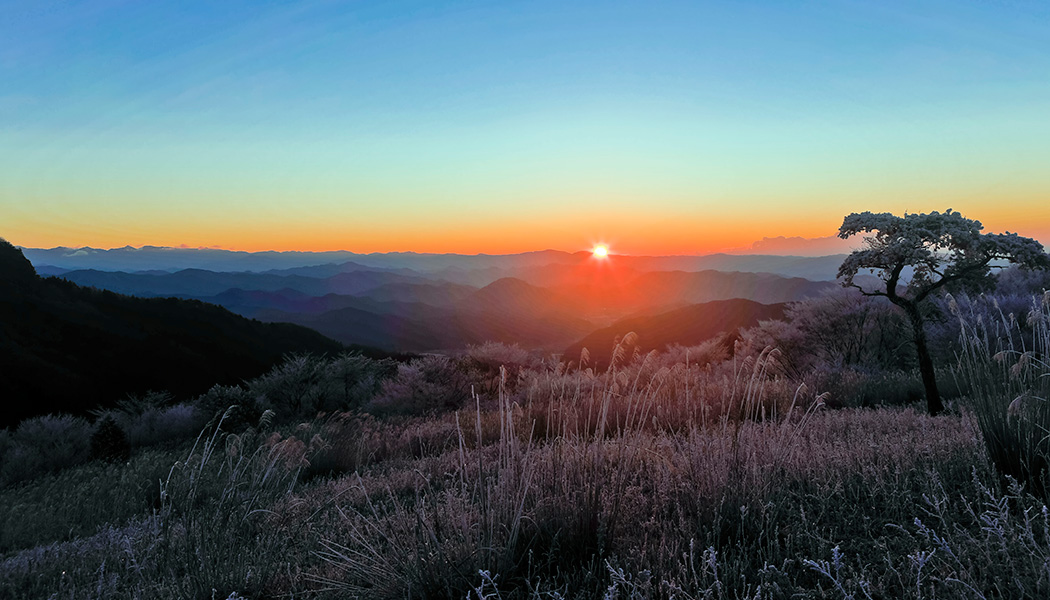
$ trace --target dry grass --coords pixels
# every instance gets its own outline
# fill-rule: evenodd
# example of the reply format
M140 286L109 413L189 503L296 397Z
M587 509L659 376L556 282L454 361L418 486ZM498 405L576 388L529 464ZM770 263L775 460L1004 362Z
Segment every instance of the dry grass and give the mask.
M460 429L458 447L437 455L400 463L398 467L326 483L306 495L305 505L314 505L322 498L339 498L324 525L324 562L311 576L326 589L371 598L430 597L462 598L471 593L484 595L485 585L519 596L544 589L588 596L598 594L617 574L645 572L660 589L680 588L703 557L696 544L730 558L738 574L746 579L770 559L780 565L786 555L777 530L825 526L831 535L824 546L808 539L805 550L830 550L829 541L854 526L847 522L805 523L807 507L817 513L843 510L829 505L842 490L858 495L858 485L872 496L900 497L902 481L918 482L929 468L969 469L978 456L978 445L971 426L957 418L930 419L911 411L856 411L832 413L816 410L779 420L723 419L703 426L695 422L685 431L672 432L640 425L650 422L643 397L625 404L615 434L603 428L602 407L596 407L595 427L572 429L547 425L546 432L560 431L537 444L537 436L521 435L537 426L527 421L529 413L504 399L499 410L485 414L476 409L473 430ZM497 417L501 431L494 444L484 445L486 423ZM801 559L795 559L795 577L811 577ZM744 403L738 414L755 416L755 404ZM882 534L882 525L867 524L874 538ZM809 507L810 492L825 496ZM745 385L743 400L759 392Z
M57 532L10 542L0 564L0 596L74 598L180 597L463 598L1041 598L1050 595L1050 527L1047 507L1015 486L1002 492L986 453L979 413L930 418L911 409L829 410L818 393L783 377L774 348L720 363L686 364L653 354L633 359L621 356L602 374L551 364L501 372L469 406L453 412L379 419L359 413L335 413L277 428L265 421L234 436L215 426L165 474L156 506L142 506L123 494L118 466L101 472L94 484L115 491L106 501L128 507L117 520L102 515L70 537ZM43 479L0 491L0 506L46 494ZM69 495L79 494L93 463L69 472Z
M951 303L960 321L962 354L957 374L968 394L967 406L973 411L981 431L988 453L999 472L1020 482L1028 491L1046 499L1050 496L1050 362L1050 292L1034 300L1026 315L1005 314L1000 310L999 318L991 322L961 312ZM1025 338L1031 340L1032 347L1026 346Z

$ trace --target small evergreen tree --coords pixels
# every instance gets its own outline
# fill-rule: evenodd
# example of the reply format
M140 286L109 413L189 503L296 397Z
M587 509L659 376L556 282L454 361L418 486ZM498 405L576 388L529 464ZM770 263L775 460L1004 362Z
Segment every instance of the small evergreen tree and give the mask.
M105 416L98 424L94 433L91 438L91 455L93 459L99 459L110 462L119 462L126 461L130 456L130 445L126 434L111 416Z

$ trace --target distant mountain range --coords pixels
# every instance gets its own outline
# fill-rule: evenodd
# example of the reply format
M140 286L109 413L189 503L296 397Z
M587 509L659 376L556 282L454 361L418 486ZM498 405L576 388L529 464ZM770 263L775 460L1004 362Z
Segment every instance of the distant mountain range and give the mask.
M75 270L132 271L174 271L193 269L226 272L285 272L276 274L328 277L344 271L349 262L355 270L366 268L398 271L405 269L454 282L482 286L504 277L516 277L531 281L519 272L531 268L552 265L580 265L592 260L589 252L572 253L550 250L509 255L477 255L398 253L359 254L350 252L243 252L215 249L148 247L138 248L128 247L105 250L90 248L23 248L23 252L40 273L53 275ZM844 256L840 254L818 257L714 254L701 256L669 256L665 257L613 256L611 261L621 267L639 271L693 271L710 270L771 273L789 277L801 277L813 280L834 280Z
M189 300L136 298L84 287L58 278L40 278L19 250L0 239L0 389L4 399L4 409L0 414L0 427L14 424L28 416L53 412L82 413L91 408L110 405L130 394L162 389L181 395L202 393L216 383L231 384L262 374L291 352L337 353L345 346L306 328L288 324L263 323L238 316L216 305Z
M70 271L59 276L78 285L95 287L125 294L141 296L197 296L216 295L231 289L274 291L285 289L292 289L308 295L341 294L357 294L389 283L426 283L426 278L376 270L357 270L342 272L323 278L294 275L283 275L245 272L223 273L197 269L188 269L170 273L129 273L92 270Z
M629 265L645 265L645 261L596 261L589 258L572 264L559 262L516 269L520 277L503 277L479 287L447 281L434 274L406 269L385 270L352 263L295 268L260 273L244 272L227 273L190 269L169 273L155 271L132 273L85 270L67 272L59 276L81 285L141 296L171 296L213 303L250 318L303 325L341 342L371 346L393 351L449 351L488 341L514 342L529 347L558 351L599 328L631 315L650 315L700 303L739 298L766 304L789 302L813 296L837 284L762 273L706 271L643 271ZM487 275L503 271L489 268Z

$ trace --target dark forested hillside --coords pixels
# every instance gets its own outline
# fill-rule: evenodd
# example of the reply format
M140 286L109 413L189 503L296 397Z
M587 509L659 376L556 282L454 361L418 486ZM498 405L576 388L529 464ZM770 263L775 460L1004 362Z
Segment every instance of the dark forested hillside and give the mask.
M290 352L338 352L343 346L311 330L288 324L268 324L243 318L220 307L196 301L136 298L79 286L59 278L39 278L20 250L0 239L0 395L4 402L0 426L8 426L28 416L53 412L82 413L96 407L111 404L128 394L166 389L178 395L200 393L217 383L231 384L261 374Z

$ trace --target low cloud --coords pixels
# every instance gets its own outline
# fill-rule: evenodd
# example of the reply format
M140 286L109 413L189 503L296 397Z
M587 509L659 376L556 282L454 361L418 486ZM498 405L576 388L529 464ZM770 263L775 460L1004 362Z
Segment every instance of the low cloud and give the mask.
M836 236L812 238L776 236L778 237L766 237L752 243L750 247L736 249L731 252L737 254L760 254L806 256L822 256L848 253L855 249L860 242L859 238L844 240Z

